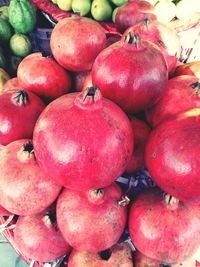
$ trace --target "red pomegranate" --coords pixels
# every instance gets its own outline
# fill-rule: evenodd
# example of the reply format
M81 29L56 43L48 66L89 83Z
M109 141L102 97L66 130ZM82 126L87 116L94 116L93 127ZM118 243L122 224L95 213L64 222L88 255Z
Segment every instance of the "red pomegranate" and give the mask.
M15 229L14 234L14 241L17 247L22 254L28 258L32 259L36 261L45 262L50 262L59 258L70 252L71 248L67 242L65 241L57 227L55 218L55 214L42 212L38 214L27 216L19 216L18 220L17 220Z
M37 52L29 55L22 60L18 67L17 72L18 83L23 89L28 90L36 94L44 99L48 101L55 99L68 92L71 86L71 79L69 73L63 68L51 57L47 57L43 56L41 52Z
M109 249L101 252L96 253L92 253L84 251L79 251L74 249L70 255L68 263L68 267L100 267L98 266L105 267L133 267L131 250L130 249L129 245L126 243L121 243L119 244L117 243Z
M33 93L20 90L15 92L8 92L0 96L0 105L1 109L0 116L0 144L6 145L13 141L24 138L32 138L33 131L36 121L43 110L45 106L41 99Z
M155 127L159 124L168 119L172 119L179 113L193 108L200 107L200 84L198 78L191 76L184 75L182 76L175 77L169 80L166 89L162 95L158 103L156 103L153 107L146 111L146 117L151 126Z
M68 70L77 72L86 71L90 70L95 59L99 52L105 48L107 44L106 36L104 28L97 22L87 17L74 16L72 17L63 19L59 21L53 30L51 36L50 40L50 44L53 55L60 65L61 65Z
M120 188L117 184L112 184L104 189L94 189L87 191L78 191L66 189L62 192L57 201L57 208L56 210L58 226L63 236L70 245L75 249L81 251L96 252L110 248L113 245L118 241L124 230L126 224L127 214L127 207L120 205L122 197L122 192Z
M149 41L142 41L138 35L134 35L128 34L126 40L122 40L103 50L97 57L92 68L92 80L93 84L98 86L105 97L110 99L120 106L125 111L128 113L135 113L146 109L156 103L162 95L167 83L168 77L166 62L159 48Z
M9 79L4 85L2 92L4 93L10 91L16 90L16 91L21 89L18 84L18 80L17 77L16 77Z
M122 33L129 27L132 26L145 19L150 19L154 20L156 19L156 15L154 11L154 6L147 1L139 0L132 0L125 4L120 7L119 8L117 12L115 21L118 31Z
M131 126L127 116L119 107L109 100L102 98L100 91L94 87L90 87L80 93L72 93L61 97L49 104L38 120L35 127L33 140L35 153L38 162L42 169L47 173L58 183L68 188L78 190L84 190L92 188L100 188L109 185L123 173L130 159L133 148L133 135Z
M6 146L0 152L0 170L1 168L0 177L0 204L8 210L13 213L19 215L28 215L35 214L45 209L52 204L57 197L62 187L59 186L46 175L39 167L36 160L33 149L33 145L29 139L22 139L13 142Z
M200 158L197 156L200 152L200 109L193 109L182 114L179 114L177 118L162 123L154 129L151 133L146 147L145 156L146 165L152 178L158 186L168 193L183 201L200 203L200 196L199 192L200 182Z
M140 194L132 204L129 215L129 230L130 236L136 248L145 255L150 258L169 264L183 261L192 256L196 251L200 243L200 218L199 207L183 202L181 202L165 193L163 196L163 192L156 188L152 188L142 192Z
M130 31L133 35L133 33L138 33L141 38L141 39L153 42L155 44L159 47L167 63L169 73L174 71L176 67L177 62L180 57L181 50L181 46L180 39L178 36L176 31L168 26L156 20L145 19L145 20L128 28L124 33L122 37L123 39L127 36Z
M190 62L177 66L174 73L174 76L187 75L194 76L198 78L199 80L200 78L200 61L192 61L194 62Z
M140 119L139 119L134 116L130 120L134 135L134 149L131 160L130 160L125 171L126 173L131 174L135 172L140 170L145 167L144 158L144 153L147 141L151 130L149 126L145 122Z
M181 263L170 264L162 263L159 261L148 258L148 257L141 253L137 250L134 254L134 267L191 267L196 265L198 259L200 259L200 250L197 251L192 257Z

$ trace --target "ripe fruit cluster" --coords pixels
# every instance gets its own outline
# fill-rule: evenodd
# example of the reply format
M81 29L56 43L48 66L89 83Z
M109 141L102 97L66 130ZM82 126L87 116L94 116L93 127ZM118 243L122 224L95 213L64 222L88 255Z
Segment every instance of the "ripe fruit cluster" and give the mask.
M0 203L2 216L14 214L16 219L14 238L17 248L26 258L41 262L52 262L67 255L68 267L113 266L144 266L148 263L176 266L193 261L193 257L200 244L199 186L200 162L198 155L200 147L199 74L199 62L187 64L178 63L181 49L178 35L151 15L149 3L143 1L143 7L138 0L128 1L135 9L134 18L130 15L127 20L123 20L127 13L127 8L118 14L117 27L122 31L115 36L106 36L105 29L96 21L86 17L74 16L60 20L52 31L50 42L52 56L46 57L40 52L26 56L18 66L17 76L6 83L0 96ZM155 186L136 194L135 181L130 177L147 167ZM124 237L127 232L137 251L133 259L131 249ZM125 176L129 182L128 190L117 181L120 176Z

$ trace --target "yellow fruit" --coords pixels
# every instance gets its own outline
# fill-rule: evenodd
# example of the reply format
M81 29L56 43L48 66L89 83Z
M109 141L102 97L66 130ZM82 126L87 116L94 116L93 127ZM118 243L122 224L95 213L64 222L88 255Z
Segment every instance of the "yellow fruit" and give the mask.
M57 4L60 9L66 11L71 11L72 9L72 1L74 0L57 0Z
M0 94L2 94L2 90L4 85L7 81L8 79L9 81L10 77L6 71L4 69L0 68Z

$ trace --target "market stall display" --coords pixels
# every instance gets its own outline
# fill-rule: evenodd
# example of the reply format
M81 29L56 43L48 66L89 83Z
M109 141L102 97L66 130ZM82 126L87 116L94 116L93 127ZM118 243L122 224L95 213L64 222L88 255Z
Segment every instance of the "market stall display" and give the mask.
M0 230L20 257L32 267L57 267L124 266L173 267L182 266L193 267L200 259L199 251L200 241L199 189L200 183L199 153L200 113L199 103L200 21L199 2L195 0L194 7L190 13L185 12L187 0L174 1L112 0L92 1L70 0L12 0L6 3L2 0L0 12L0 65L2 69L0 95ZM168 16L162 16L164 7ZM167 7L171 8L171 12L167 12Z

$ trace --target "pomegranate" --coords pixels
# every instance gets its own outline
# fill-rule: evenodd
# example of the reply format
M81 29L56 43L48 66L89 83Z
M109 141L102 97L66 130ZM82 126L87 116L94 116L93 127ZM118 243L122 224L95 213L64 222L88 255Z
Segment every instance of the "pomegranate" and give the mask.
M56 62L53 58L44 56L39 52L28 55L24 58L19 65L17 71L18 85L27 90L31 91L41 97L46 101L50 101L68 92L71 86L71 79L69 73Z
M75 249L81 251L96 252L108 249L118 241L124 230L126 224L127 214L127 207L121 204L122 192L120 188L117 184L113 184L103 189L94 189L87 191L77 191L68 189L64 189L60 196L58 197L56 210L58 226L63 236L70 245Z
M10 79L4 84L3 91L1 92L5 93L4 92L16 90L17 91L21 89L18 84L18 80L17 77L15 77Z
M129 32L134 33L136 33L140 35L141 39L151 41L159 47L167 63L169 73L174 71L178 60L180 58L181 48L180 38L178 36L176 31L163 23L160 22L156 20L145 19L145 20L128 28L124 33L122 37L123 39L127 36Z
M153 107L146 111L146 117L151 126L155 127L162 122L166 120L174 118L178 113L191 109L191 108L200 107L200 84L197 77L184 75L182 76L175 77L169 80L166 89L162 95L158 103L156 103Z
M156 188L152 188L145 191L141 192L131 206L129 216L129 230L131 238L136 248L146 256L164 263L175 263L183 261L192 256L200 245L200 218L199 207L194 205L179 201L175 198L167 194L163 194L163 192Z
M168 78L167 66L164 58L158 47L149 41L141 41L138 35L133 35L129 34L125 40L122 40L103 50L97 57L93 65L92 72L92 80L93 84L98 86L105 97L110 99L119 105L122 109L128 113L135 113L146 109L157 102L162 94L166 86Z
M150 132L150 127L143 121L135 117L132 117L130 121L131 121L131 123L134 135L134 149L131 160L130 161L128 164L125 172L128 174L131 174L135 172L140 170L145 167L144 158L144 154L146 143L148 139Z
M148 258L148 257L141 253L137 250L134 254L134 267L186 267L199 266L194 264L197 263L197 259L200 259L200 249L198 249L198 250L192 257L181 263L170 264L160 263L159 261Z
M200 78L200 61L193 61L195 62L190 62L177 66L174 73L174 76L187 75L196 76L199 80Z
M156 18L155 10L153 5L147 1L139 0L132 0L125 4L120 7L119 8L117 12L115 21L116 25L118 31L122 33L129 27L132 26L145 19L150 19L155 20Z
M39 167L37 163L36 159L34 155L33 146L29 139L22 139L13 142L3 148L5 149L0 150L0 170L1 168L0 177L0 204L4 207L9 211L15 214L20 215L29 215L37 213L44 210L51 204L52 204L57 197L62 187L59 186L46 175Z
M104 28L97 22L89 18L85 17L75 16L71 16L73 17L63 19L59 21L53 30L51 36L50 40L50 44L53 55L60 65L69 70L77 72L86 71L90 70L95 59L99 52L105 48L107 44L106 36Z
M72 254L71 252L68 263L68 267L100 267L98 266L105 267L118 267L116 266L123 267L133 267L131 251L129 245L126 243L119 243L121 244L116 244L109 249L101 252L96 253L92 253L84 251L82 251L72 250Z
M123 173L131 157L133 149L133 134L131 126L127 116L119 107L109 100L102 98L100 91L95 87L90 87L80 93L72 93L61 97L49 104L38 120L35 127L33 140L35 153L38 162L42 169L47 173L58 183L68 188L78 190L84 190L92 188L100 188L109 185Z
M13 141L24 138L32 138L33 131L36 121L43 110L45 106L41 99L33 93L24 91L20 90L15 92L8 92L0 96L0 105L1 109L0 116L0 145L6 145Z
M67 242L65 241L57 227L55 218L55 214L42 212L38 214L27 216L19 216L18 220L17 220L15 229L14 234L14 241L17 247L21 253L28 258L38 261L43 262L50 262L59 258L70 252L71 248Z
M151 133L146 147L145 156L146 165L152 178L158 186L168 193L183 201L200 203L200 196L199 192L200 182L200 161L198 155L200 151L200 109L193 109L177 116L177 118L162 123L154 129Z

